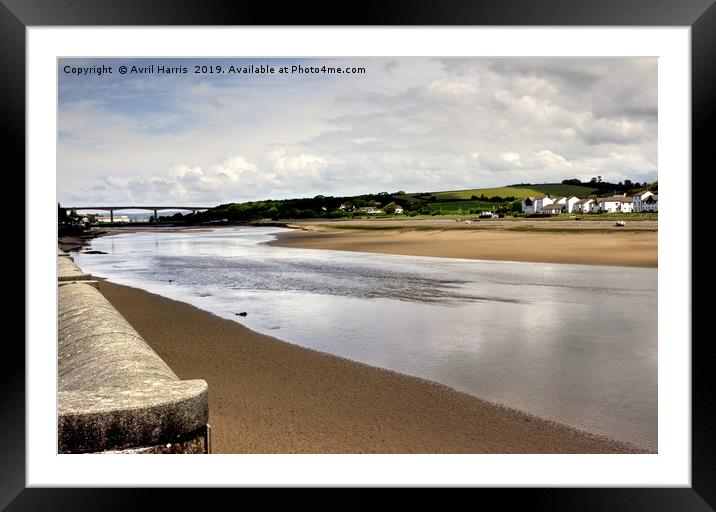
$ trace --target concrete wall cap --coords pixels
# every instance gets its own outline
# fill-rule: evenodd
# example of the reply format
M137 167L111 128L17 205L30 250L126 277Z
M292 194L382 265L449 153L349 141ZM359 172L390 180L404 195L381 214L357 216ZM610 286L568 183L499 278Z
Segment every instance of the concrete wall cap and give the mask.
M84 272L69 258L62 257L58 257L58 281L73 281L90 280L94 278L91 275Z
M157 382L134 389L103 388L87 391L65 391L59 393L58 435L60 453L80 453L118 450L173 442L206 425L208 421L208 385L202 380Z

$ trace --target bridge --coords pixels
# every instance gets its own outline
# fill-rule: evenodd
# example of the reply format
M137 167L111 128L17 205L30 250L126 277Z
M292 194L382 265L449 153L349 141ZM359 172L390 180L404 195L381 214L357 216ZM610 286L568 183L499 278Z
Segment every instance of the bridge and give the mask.
M67 212L72 210L76 211L85 210L106 211L110 211L110 221L113 222L113 215L115 211L136 210L146 210L154 212L154 220L158 219L158 211L163 210L185 210L194 213L198 211L204 211L210 209L211 207L179 206L84 206L80 207L66 207Z

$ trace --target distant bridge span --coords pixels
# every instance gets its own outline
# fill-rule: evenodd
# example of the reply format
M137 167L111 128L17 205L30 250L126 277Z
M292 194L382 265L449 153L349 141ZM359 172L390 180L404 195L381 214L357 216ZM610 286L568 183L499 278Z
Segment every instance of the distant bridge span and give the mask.
M157 212L161 210L186 210L195 213L198 211L204 211L210 209L211 207L179 206L84 206L82 207L66 207L65 209L69 211L91 210L108 211L110 212L110 221L113 222L113 215L115 211L134 210L146 210L153 211L155 221L158 217Z

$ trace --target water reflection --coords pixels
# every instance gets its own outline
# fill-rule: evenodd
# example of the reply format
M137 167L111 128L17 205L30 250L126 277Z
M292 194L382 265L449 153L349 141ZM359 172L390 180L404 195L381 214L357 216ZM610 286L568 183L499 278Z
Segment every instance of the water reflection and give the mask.
M86 271L189 303L235 321L238 310L250 313L240 321L251 328L300 345L447 384L453 388L607 436L655 449L657 436L657 271L653 269L479 261L279 248L265 245L277 228L240 228L190 233L133 233L93 240L92 249L106 251L106 255L77 255L76 262Z

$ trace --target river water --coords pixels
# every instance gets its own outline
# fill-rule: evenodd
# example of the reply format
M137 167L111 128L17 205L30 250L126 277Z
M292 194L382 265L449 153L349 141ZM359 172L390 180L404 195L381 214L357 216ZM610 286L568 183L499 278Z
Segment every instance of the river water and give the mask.
M651 450L657 450L657 269L644 268L487 261L284 248L266 245L282 228L238 227L202 231L131 233L93 239L90 248L107 254L75 254L75 262L86 272L191 304L225 318L238 321L252 329L298 345L442 383L460 391Z

